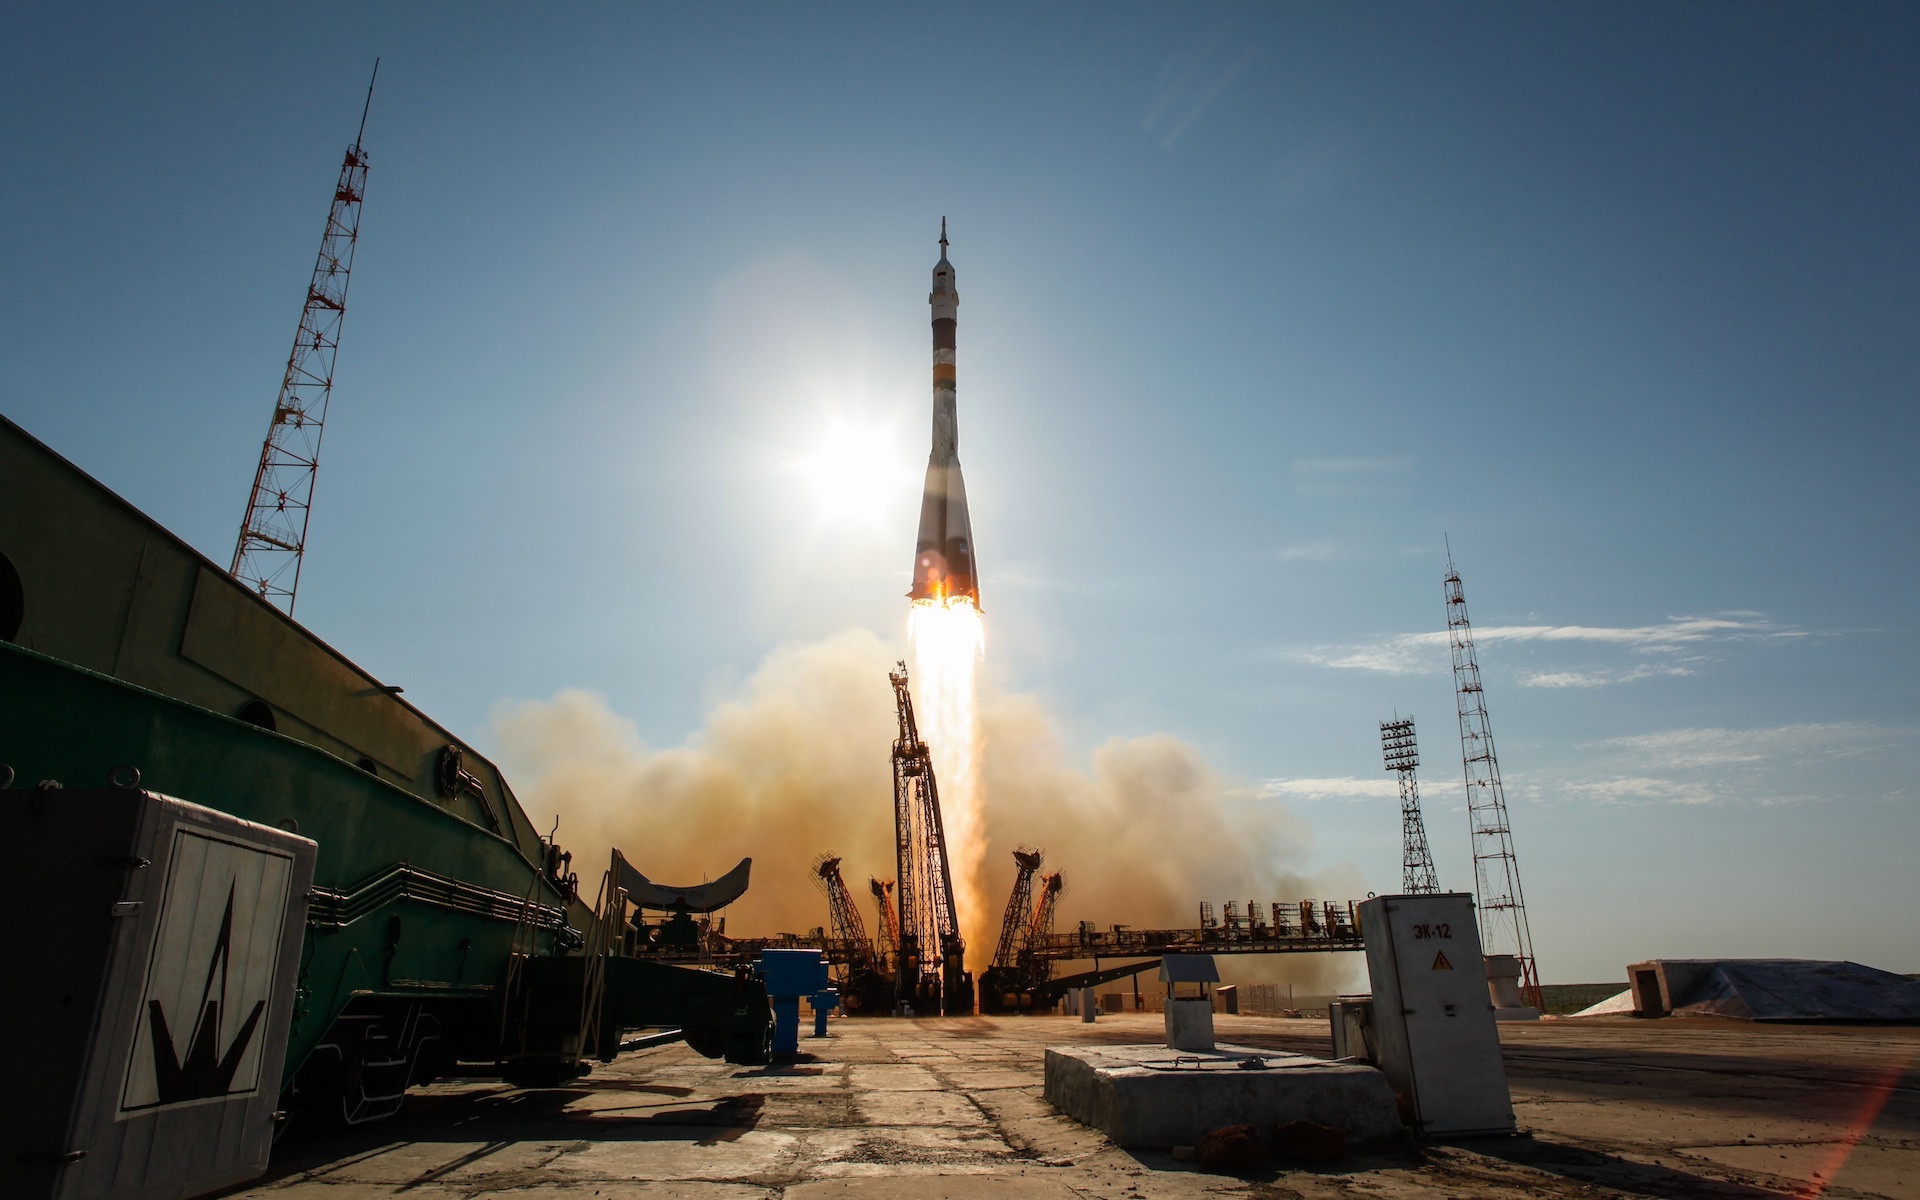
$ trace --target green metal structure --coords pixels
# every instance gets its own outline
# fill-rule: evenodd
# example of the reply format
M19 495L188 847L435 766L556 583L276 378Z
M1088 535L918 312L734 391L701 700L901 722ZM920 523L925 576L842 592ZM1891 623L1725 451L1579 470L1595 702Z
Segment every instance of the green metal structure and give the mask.
M581 1073L584 1058L611 1059L625 1029L682 1027L695 1050L741 1063L766 1061L772 1020L764 989L748 970L721 971L621 957L626 911L610 879L597 906L582 901L569 854L542 839L498 771L483 756L121 499L2 417L0 424L0 787L35 789L53 805L64 787L138 786L311 838L319 845L284 1071L286 1108L360 1122L392 1114L406 1088L461 1065L490 1064L511 1080L548 1084ZM60 847L27 847L24 853L58 855Z

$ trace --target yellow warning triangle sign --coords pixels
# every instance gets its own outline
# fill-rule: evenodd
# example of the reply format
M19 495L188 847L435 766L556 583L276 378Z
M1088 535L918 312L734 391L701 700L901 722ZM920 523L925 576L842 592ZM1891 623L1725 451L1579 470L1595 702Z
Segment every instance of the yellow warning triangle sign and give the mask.
M1454 969L1443 951L1437 954L1432 970L1447 970L1449 971Z

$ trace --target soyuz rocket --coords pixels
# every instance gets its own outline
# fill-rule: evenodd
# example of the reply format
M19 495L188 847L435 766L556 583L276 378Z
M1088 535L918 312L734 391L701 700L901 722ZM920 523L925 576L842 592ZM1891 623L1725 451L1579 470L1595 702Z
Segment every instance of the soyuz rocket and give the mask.
M954 269L947 258L946 222L942 219L940 242L941 255L932 272L931 311L933 358L933 402L932 443L926 476L909 598L943 603L964 598L979 608L978 579L965 488L957 453L955 342L958 296Z

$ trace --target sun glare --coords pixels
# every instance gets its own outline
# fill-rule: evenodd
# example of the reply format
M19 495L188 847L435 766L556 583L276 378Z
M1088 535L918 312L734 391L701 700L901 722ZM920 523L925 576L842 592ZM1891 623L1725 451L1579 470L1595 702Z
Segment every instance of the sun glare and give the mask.
M836 522L877 523L900 495L909 475L902 467L902 452L884 430L837 423L829 428L811 453L792 465L806 481L822 518Z

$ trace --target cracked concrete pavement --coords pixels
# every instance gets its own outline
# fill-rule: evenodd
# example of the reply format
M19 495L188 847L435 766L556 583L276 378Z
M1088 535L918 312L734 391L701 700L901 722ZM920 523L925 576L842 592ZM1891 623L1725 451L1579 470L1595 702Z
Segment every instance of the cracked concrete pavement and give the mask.
M1053 1017L835 1020L829 1039L803 1039L801 1060L762 1068L732 1067L673 1044L627 1054L568 1088L521 1090L493 1081L447 1081L413 1092L399 1118L347 1131L295 1131L277 1149L269 1177L229 1194L239 1200L649 1200L862 1200L865 1196L1058 1198L1245 1197L1272 1200L1552 1197L1920 1197L1920 1028L1763 1027L1727 1021L1565 1021L1501 1027L1517 1115L1530 1137L1482 1140L1352 1159L1334 1168L1213 1173L1162 1154L1121 1151L1040 1100L1042 1052L1049 1043L1157 1041L1159 1017L1124 1013L1090 1025ZM1219 1017L1223 1040L1306 1053L1329 1053L1324 1021Z

